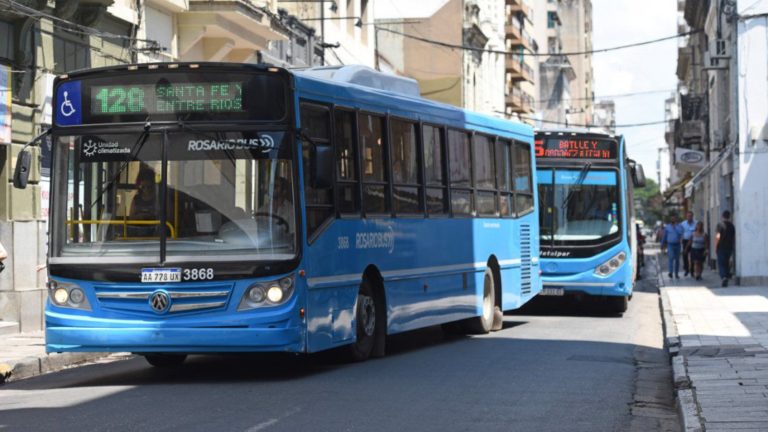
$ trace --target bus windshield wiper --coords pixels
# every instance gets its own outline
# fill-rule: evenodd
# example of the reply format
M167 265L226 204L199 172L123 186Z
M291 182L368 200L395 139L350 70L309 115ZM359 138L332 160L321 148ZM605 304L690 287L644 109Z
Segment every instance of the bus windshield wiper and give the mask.
M577 180L573 186L577 187L581 186L586 179L586 177L591 167L591 162L587 162L584 166L580 172ZM571 188L568 194L561 204L561 208L565 208L570 201L574 195L575 189Z
M98 203L100 199L115 183L128 164L134 160L141 150L148 138L151 128L151 123L147 117L142 133L139 136L134 144L132 145L129 157L122 165L112 177L102 188L99 193L98 197L91 206L91 209Z

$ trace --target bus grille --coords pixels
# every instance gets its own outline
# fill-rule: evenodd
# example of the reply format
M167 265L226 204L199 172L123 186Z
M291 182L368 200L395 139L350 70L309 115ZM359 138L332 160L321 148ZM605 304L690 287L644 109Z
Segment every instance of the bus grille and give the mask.
M220 310L226 308L232 289L232 284L204 284L191 286L177 287L166 285L140 284L142 285L95 285L94 290L100 306L104 310L155 316L188 312ZM164 290L170 296L170 307L165 311L159 314L152 309L149 299L157 290Z
M519 236L520 240L521 262L521 294L530 294L531 290L531 273L532 269L531 262L531 228L529 224L523 224L520 228L520 234Z

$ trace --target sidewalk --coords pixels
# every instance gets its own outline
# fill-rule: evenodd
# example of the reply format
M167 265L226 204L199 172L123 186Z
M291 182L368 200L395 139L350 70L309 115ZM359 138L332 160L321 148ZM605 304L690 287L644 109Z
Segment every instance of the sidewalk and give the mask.
M686 431L768 431L768 287L738 286L720 287L720 280L716 271L705 269L702 281L697 281L689 277L683 278L682 262L680 272L681 278L670 280L667 276L666 255L659 255L659 281L668 347L672 356L673 374L682 421Z
M0 336L0 385L4 382L9 382L32 377L46 373L58 371L70 367L102 358L109 355L109 353L59 353L45 354L44 332L35 332L37 333Z

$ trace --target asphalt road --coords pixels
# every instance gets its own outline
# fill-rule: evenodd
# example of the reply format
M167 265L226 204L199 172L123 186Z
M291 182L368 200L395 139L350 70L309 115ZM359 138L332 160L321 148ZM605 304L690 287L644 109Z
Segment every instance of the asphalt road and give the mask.
M153 431L170 430L199 431L603 431L650 430L648 419L639 428L637 399L638 355L663 358L661 322L652 271L639 285L624 317L602 315L594 305L580 305L558 299L546 299L505 318L505 329L486 336L446 337L438 327L392 337L387 357L353 365L335 361L332 355L305 357L273 355L191 357L179 370L165 371L152 368L141 358L81 367L0 387L0 431L96 431L119 430ZM669 391L662 380L649 386L662 393Z

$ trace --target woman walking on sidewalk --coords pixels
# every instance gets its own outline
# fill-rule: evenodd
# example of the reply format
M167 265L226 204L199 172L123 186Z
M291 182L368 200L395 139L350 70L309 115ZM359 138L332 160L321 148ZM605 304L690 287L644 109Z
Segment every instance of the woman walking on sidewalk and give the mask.
M668 253L668 275L670 279L673 277L673 272L675 278L679 279L679 265L681 249L681 244L683 237L683 228L678 224L676 215L672 214L669 218L669 222L665 227L661 245L663 249L666 245Z
M691 236L688 246L691 252L692 269L691 273L696 280L701 280L701 277L703 266L707 252L708 236L704 231L703 222L699 221L695 224L695 229Z

